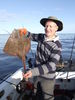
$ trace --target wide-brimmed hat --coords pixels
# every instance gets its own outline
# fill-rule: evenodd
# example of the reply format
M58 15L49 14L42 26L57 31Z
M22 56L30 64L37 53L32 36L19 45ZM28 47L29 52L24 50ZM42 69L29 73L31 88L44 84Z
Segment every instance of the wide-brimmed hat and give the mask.
M63 29L63 25L62 21L58 20L57 18L53 16L49 16L48 18L42 18L40 21L40 22L45 28L45 23L49 20L55 22L57 24L58 28L57 32L58 31L61 31Z

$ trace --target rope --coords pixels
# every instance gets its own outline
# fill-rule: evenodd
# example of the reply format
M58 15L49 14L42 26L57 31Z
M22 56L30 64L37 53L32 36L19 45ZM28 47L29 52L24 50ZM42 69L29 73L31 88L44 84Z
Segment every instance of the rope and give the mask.
M9 85L14 85L16 88L16 84L13 83L5 80L5 79L0 78L0 80L5 81L5 82L11 84Z

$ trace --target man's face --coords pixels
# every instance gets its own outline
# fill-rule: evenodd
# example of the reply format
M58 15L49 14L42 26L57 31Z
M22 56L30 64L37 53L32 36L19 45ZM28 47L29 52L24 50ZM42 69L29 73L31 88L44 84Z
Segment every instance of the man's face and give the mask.
M55 35L55 34L58 29L58 27L56 23L52 21L47 21L45 25L45 33L47 37L51 37Z

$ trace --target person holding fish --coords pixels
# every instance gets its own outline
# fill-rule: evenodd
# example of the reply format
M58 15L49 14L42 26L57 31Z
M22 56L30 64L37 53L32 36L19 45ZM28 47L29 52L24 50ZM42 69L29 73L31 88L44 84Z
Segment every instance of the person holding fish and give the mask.
M34 77L35 80L34 83L35 88L38 88L34 90L36 91L34 91L37 95L38 100L53 100L54 99L53 97L53 93L54 89L55 79L56 65L60 59L61 52L62 48L61 41L60 43L59 36L55 33L62 30L63 29L63 25L62 21L58 20L57 18L53 16L49 16L48 18L42 18L40 21L40 23L44 26L45 34L41 33L38 34L32 33L28 31L25 32L25 34L29 35L31 40L34 41L38 42L37 49L36 53L35 64L34 68L33 68L29 70L25 73L23 73L23 77L27 79L33 77ZM38 90L40 90L41 91L41 98L40 96L39 94L40 92L38 93L37 94ZM21 34L22 36L22 31ZM40 98L40 99L38 98L40 97Z

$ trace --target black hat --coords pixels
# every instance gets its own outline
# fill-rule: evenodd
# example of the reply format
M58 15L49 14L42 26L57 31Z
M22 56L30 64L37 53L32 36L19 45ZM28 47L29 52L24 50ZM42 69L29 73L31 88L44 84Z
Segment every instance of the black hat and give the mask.
M57 24L58 28L57 32L58 31L61 31L63 28L63 23L55 17L54 16L50 16L47 18L42 18L40 21L40 22L45 28L45 23L49 20L55 22Z

